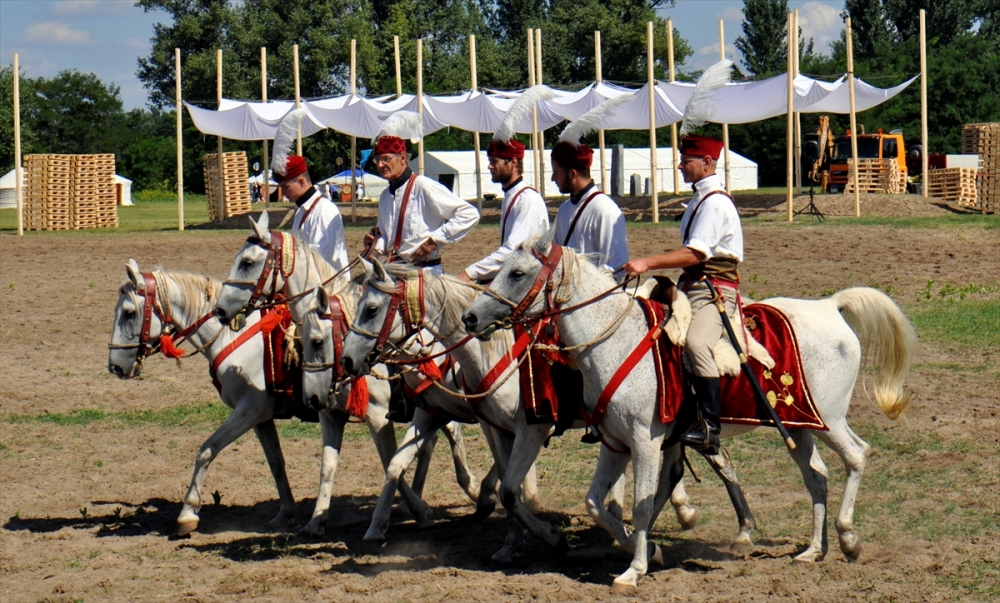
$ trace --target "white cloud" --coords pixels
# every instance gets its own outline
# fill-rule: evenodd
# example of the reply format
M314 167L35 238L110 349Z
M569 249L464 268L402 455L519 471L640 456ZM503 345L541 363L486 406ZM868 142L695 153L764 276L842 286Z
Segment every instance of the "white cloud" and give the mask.
M132 0L61 0L54 3L51 11L57 15L81 16L120 15L136 9Z
M26 29L22 38L25 42L54 43L66 45L90 45L94 43L87 31L74 29L62 23L53 21L30 24Z
M717 41L716 43L700 47L695 54L684 66L690 70L702 70L707 68L719 61L719 45ZM725 48L726 54L726 58L734 60L740 56L733 44L726 44Z
M830 43L838 39L844 26L839 10L830 5L814 1L805 3L799 11L799 24L802 36L807 42L810 37L814 40L816 53L822 53L828 52Z
M151 43L147 40L143 40L136 38L127 38L127 39L116 42L116 45L136 50L143 51L149 50Z
M727 24L734 23L738 24L743 22L744 18L744 14L742 8L733 6L730 6L723 9L723 10L716 14L716 20L724 20Z

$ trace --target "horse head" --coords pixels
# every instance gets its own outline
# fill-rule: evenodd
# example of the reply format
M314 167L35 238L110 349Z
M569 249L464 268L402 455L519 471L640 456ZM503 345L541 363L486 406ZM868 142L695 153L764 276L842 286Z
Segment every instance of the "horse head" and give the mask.
M407 330L400 313L396 311L400 302L396 292L396 282L379 261L375 260L360 297L351 330L345 338L341 361L342 366L349 375L356 376L367 374L387 344L395 346L407 337Z
M164 328L160 311L151 307L147 313L146 304L148 299L146 279L135 260L131 258L126 265L128 279L121 285L115 311L108 358L108 371L122 379L130 379L140 376L143 360L154 348Z
M304 374L302 384L305 403L316 410L324 410L338 368L334 340L334 325L331 319L330 296L324 288L320 287L303 298L303 304L307 307L301 327L301 336Z
M257 221L250 218L253 234L246 241L236 255L230 269L215 307L215 313L221 322L228 322L241 312L249 308L256 300L252 299L265 270L272 240L267 210L264 210ZM273 295L273 291L260 290L257 295ZM271 270L277 270L277 266L272 266Z
M519 245L506 259L487 291L472 303L462 315L462 320L467 332L483 340L488 340L497 328L509 326L513 314L515 319L540 313L544 308L544 296L538 296L536 291L533 299L528 299L536 285L538 278L545 267L545 259L553 255L554 227L547 229L541 228L532 236Z

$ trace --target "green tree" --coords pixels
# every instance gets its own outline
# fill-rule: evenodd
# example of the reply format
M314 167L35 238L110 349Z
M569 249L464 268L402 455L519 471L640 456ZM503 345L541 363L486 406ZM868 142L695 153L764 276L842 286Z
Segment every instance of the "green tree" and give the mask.
M36 98L28 115L32 128L40 141L44 141L45 152L76 154L99 153L110 153L115 151L115 137L121 125L122 105L118 87L113 84L105 85L95 74L83 74L75 70L63 70L52 79L38 78L35 82Z
M746 0L743 8L744 20L742 26L743 34L736 39L735 46L743 55L743 63L751 75L758 77L765 77L785 72L787 68L787 24L788 4L787 0Z
M12 65L0 66L0 175L5 174L14 168L14 158L15 144L13 126L13 93L14 73ZM22 155L34 152L37 139L32 123L24 118L32 112L36 97L34 91L34 81L21 75L19 87L21 118L21 131Z

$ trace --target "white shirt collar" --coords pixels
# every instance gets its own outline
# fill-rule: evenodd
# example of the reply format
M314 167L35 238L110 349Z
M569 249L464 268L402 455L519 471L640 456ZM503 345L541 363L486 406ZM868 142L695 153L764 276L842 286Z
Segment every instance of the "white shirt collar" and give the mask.
M721 177L717 174L712 174L700 180L694 184L695 192L699 195L703 195L708 192L719 190L724 190Z

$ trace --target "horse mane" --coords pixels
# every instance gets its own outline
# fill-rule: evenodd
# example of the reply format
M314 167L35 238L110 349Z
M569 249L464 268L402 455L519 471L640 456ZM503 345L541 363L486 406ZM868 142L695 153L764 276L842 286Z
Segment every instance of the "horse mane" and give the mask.
M162 272L163 275L169 277L177 286L182 299L181 310L192 320L196 320L204 310L205 305L213 308L221 291L222 282L214 278L185 271L172 270Z
M316 268L320 282L326 281L335 275L337 272L319 252L297 235L293 235L296 250L300 250L306 254L307 258L311 259ZM327 292L331 295L339 295L344 293L347 286L342 284L334 290L329 289L337 286L339 278L327 284ZM348 282L349 279L342 279Z

